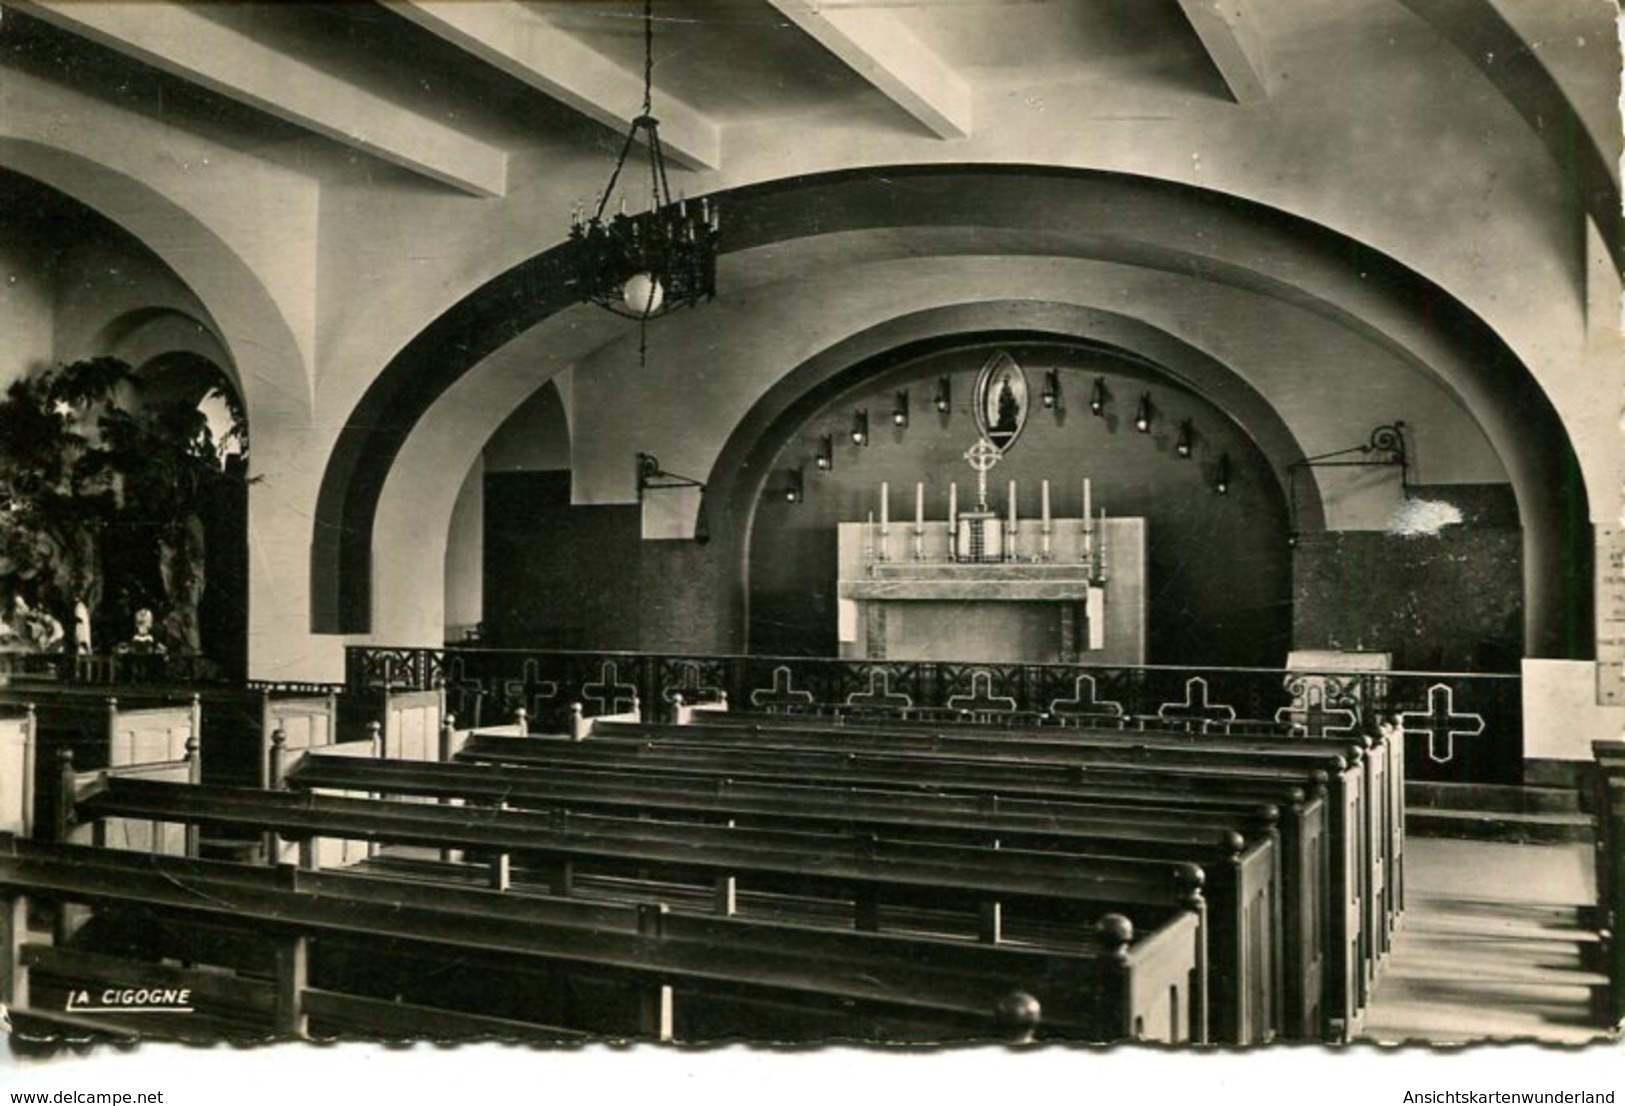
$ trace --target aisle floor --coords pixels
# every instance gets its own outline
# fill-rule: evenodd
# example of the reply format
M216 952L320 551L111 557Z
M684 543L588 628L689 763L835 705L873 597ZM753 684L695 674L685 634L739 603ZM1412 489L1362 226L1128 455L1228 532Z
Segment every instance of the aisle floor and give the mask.
M1583 911L1596 901L1590 845L1525 845L1413 837L1407 842L1406 913L1366 1014L1360 1038L1385 1043L1459 1044L1514 1040L1576 1045L1610 1038L1602 1012L1606 998L1606 976L1600 973L1599 935L1585 927Z

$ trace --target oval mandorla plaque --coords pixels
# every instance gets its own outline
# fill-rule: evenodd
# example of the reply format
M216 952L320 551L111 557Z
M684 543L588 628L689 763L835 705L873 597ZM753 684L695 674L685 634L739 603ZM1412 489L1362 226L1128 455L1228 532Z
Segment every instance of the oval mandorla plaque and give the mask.
M1029 394L1023 370L1009 353L999 350L992 355L979 372L974 391L973 412L977 427L983 437L1002 452L1007 451L1019 435L1026 422L1029 405Z

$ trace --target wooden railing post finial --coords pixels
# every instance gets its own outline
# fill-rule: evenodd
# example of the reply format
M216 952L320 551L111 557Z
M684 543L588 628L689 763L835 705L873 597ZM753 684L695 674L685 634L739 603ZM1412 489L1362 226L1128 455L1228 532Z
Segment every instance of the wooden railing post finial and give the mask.
M59 787L53 821L54 841L65 842L68 838L69 832L75 823L74 813L77 785L76 773L74 767L74 753L71 748L63 747L57 750L57 767Z
M285 784L286 734L280 726L271 733L271 745L269 755L269 774L268 779L270 790L282 790Z

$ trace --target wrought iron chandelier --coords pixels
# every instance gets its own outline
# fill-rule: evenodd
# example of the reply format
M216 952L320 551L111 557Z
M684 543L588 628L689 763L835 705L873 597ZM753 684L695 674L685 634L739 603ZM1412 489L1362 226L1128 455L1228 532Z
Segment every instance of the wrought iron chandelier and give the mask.
M574 283L580 297L621 316L644 321L715 297L717 243L720 220L719 206L706 199L672 201L657 120L652 113L653 0L646 0L644 16L645 67L642 111L631 123L613 172L592 216L584 220L579 205L572 217L571 238L577 245L578 261ZM615 195L640 134L648 158L649 209L628 215L626 191ZM618 210L606 218L606 212L618 198Z

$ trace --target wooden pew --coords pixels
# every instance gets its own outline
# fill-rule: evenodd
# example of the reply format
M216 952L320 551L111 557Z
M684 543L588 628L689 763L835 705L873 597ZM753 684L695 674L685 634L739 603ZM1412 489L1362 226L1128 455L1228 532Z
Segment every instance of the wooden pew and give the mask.
M1398 903L1388 887L1389 854L1402 842L1402 803L1396 813L1386 761L1390 745L1373 746L1371 742L1319 741L1302 738L1249 738L1171 731L1038 727L1019 729L987 725L939 726L894 720L868 720L852 725L810 726L797 719L781 716L709 714L692 718L688 726L606 724L595 727L594 740L701 744L705 746L780 750L947 755L966 758L1073 763L1081 749L1192 749L1239 754L1256 763L1327 755L1345 757L1357 767L1336 774L1343 816L1334 822L1332 877L1349 890L1348 908L1361 913L1347 957L1348 979L1357 1007L1364 1006L1397 922Z
M441 730L446 716L444 691L440 690L417 691L376 688L363 691L347 692L338 702L337 740L346 742L364 740L370 736L372 724L378 723L384 757L391 759L435 760Z
M849 707L829 707L824 717L766 712L730 713L725 699L702 710L679 710L677 722L715 728L738 726L752 731L797 732L807 736L854 731L862 733L905 736L926 734L1051 743L1064 742L1066 733L1079 731L1131 740L1130 734L1155 737L1190 736L1201 740L1235 738L1308 742L1294 725L1243 719L1203 723L1181 729L1155 718L1041 715L1021 725L960 717L947 725L911 716L899 717L893 712L867 710L854 714ZM1334 741L1332 745L1358 743L1363 747L1360 814L1365 840L1359 871L1364 882L1362 898L1366 908L1365 932L1369 934L1367 985L1389 948L1403 908L1404 826L1404 731L1384 720L1375 733Z
M61 775L58 766L60 752L71 751L76 768L81 772L134 765L184 761L189 743L197 740L200 733L200 707L195 697L187 701L124 700L96 695L68 694L33 706L33 833L48 836L56 829L56 811L60 808ZM26 786L22 778L0 778L0 786L19 792Z
M224 788L181 787L113 781L78 806L83 821L111 816L138 817L214 826L257 826L301 841L300 863L316 867L320 838L339 837L437 848L454 847L492 857L489 875L495 885L508 884L511 856L537 856L555 893L569 893L584 866L589 872L699 881L707 904L731 913L740 887L849 903L845 924L872 930L881 924L882 908L954 910L965 939L997 942L1006 924L1020 926L1027 941L1061 914L1087 907L1128 905L1144 921L1143 910L1205 909L1199 890L1202 872L1196 866L1121 859L1091 859L1085 867L1068 857L1051 854L888 841L860 836L774 832L629 820L532 815L516 811L449 808ZM1205 918L1200 931L1204 954L1207 940ZM1193 1028L1204 1039L1205 1020ZM1205 983L1192 989L1205 996Z
M1325 783L1322 770L1272 768L1254 763L1225 764L1196 750L1144 750L1129 756L1097 754L1073 764L1044 763L1017 757L1008 762L853 753L734 749L700 749L680 746L615 746L589 741L575 744L541 739L478 738L461 753L463 759L561 769L617 770L622 769L744 781L791 780L842 786L889 786L963 789L1037 798L1066 792L1081 781L1157 780L1178 789L1184 776L1201 775L1203 788L1304 784L1307 779ZM1323 851L1328 837L1306 828L1285 850L1302 875L1285 881L1288 914L1295 932L1309 937L1290 946L1295 949L1319 949L1322 934L1328 951L1319 1031L1335 1038L1350 1032L1364 1000L1362 961L1366 946L1362 930L1364 911L1357 856L1349 857L1362 835L1342 830L1330 862ZM1342 766L1336 776L1353 778L1334 797L1344 825L1359 826L1359 773ZM1289 1024L1302 1025L1306 1010L1288 1010ZM1318 896L1331 873L1331 899ZM1327 900L1342 908L1321 907Z
M457 795L472 803L505 802L512 807L729 824L737 828L836 830L871 834L890 840L976 844L1069 853L1083 865L1100 856L1196 862L1206 870L1216 1036L1223 1040L1262 1044L1278 1024L1284 973L1279 901L1281 895L1275 806L1238 801L1191 809L1049 800L1043 802L797 786L713 784L676 779L652 781L636 773L610 777L465 764L372 763L313 756L289 780L297 786L365 787L384 794ZM1303 1036L1302 1023L1292 1026L1291 1036Z
M1610 983L1612 1019L1617 1022L1625 1018L1625 939L1620 931L1625 927L1625 741L1609 739L1593 741L1592 747L1594 758L1588 782L1588 803L1596 825L1595 870L1598 903L1596 922L1603 939Z
M0 717L0 781L6 781L0 788L0 831L28 836L32 834L35 811L34 795L36 775L35 760L37 753L34 710L25 706Z
M45 976L186 986L214 1011L243 1016L284 1036L310 1036L325 1024L417 1038L488 1036L568 1039L578 1033L702 1041L742 1036L778 1039L936 1040L1016 1035L1098 1042L1141 1038L1180 1042L1199 925L1195 914L1177 913L1158 929L1136 933L1127 918L1108 916L1071 952L931 941L884 934L793 929L735 918L683 917L654 904L623 906L525 898L474 889L406 884L363 877L150 857L0 838L0 948L5 955L0 997L15 1018L53 1014ZM201 927L205 941L185 940L188 949L270 944L276 969L269 985L216 970L187 971L34 940L27 923L30 896L82 903L100 910L160 918L169 929ZM141 1024L138 1015L112 1015L103 1024L131 1023L158 1036L184 1029L186 1020ZM457 963L457 973L412 971L414 965Z

